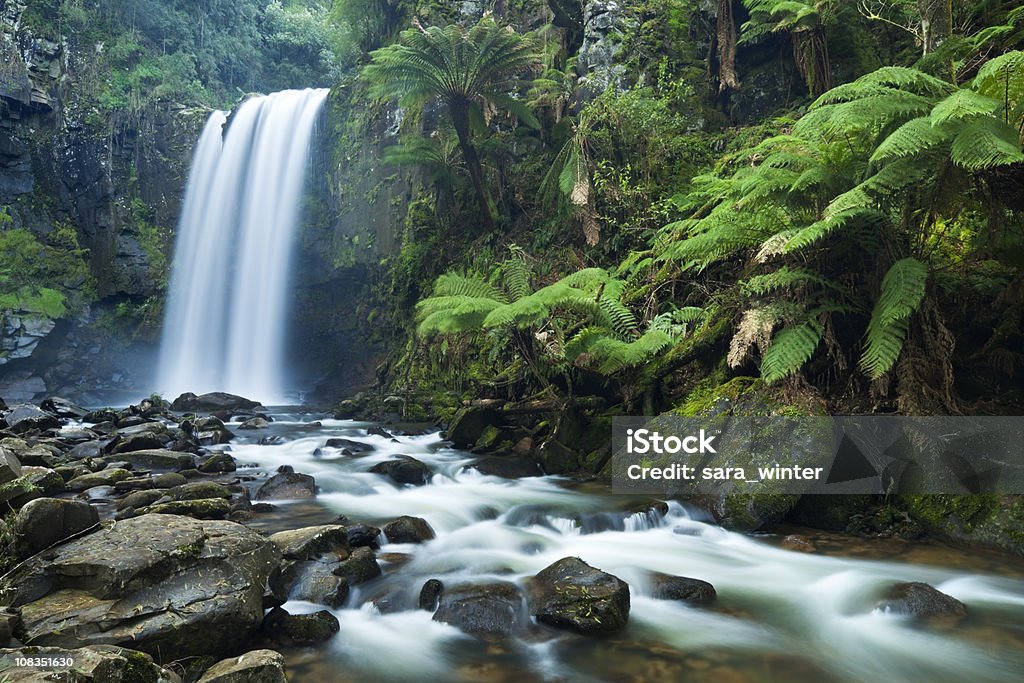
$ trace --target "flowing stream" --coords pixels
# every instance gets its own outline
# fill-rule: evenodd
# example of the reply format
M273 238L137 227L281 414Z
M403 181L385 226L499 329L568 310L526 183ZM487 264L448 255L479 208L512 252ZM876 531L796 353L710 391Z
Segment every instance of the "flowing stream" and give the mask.
M280 400L288 386L283 360L292 245L299 219L317 119L328 93L327 89L282 92L249 98L231 115L217 110L210 116L195 151L178 230L160 356L158 386L162 393L174 396L184 391L226 391Z
M665 515L594 485L576 485L553 476L506 480L465 468L472 455L448 448L436 433L390 438L366 433L370 425L326 419L310 424L317 416L278 413L268 432L285 438L279 445L259 445L251 433L232 444L232 454L258 476L283 464L315 476L322 491L315 504L283 501L277 514L259 521L268 531L326 522L338 513L370 523L405 515L424 517L438 537L422 545L385 544L378 553L385 575L354 588L344 608L335 611L342 631L322 648L291 651L289 666L301 681L774 681L1017 682L1024 668L1024 562L1005 556L955 550L939 545L822 535L816 555L779 548L777 536L749 536L725 531L675 502ZM591 639L559 632L489 643L469 636L415 608L417 594L426 579L439 578L447 585L468 581L522 581L565 556L575 556L630 583L632 608L627 630L611 638ZM966 603L969 616L953 627L924 626L872 608L881 592L892 583L923 580ZM715 585L719 600L707 609L650 598L650 570L702 579ZM367 469L400 453L430 464L436 475L423 487L398 486ZM375 452L350 458L324 444L333 435L372 444ZM322 607L293 601L285 607L293 612L314 611Z

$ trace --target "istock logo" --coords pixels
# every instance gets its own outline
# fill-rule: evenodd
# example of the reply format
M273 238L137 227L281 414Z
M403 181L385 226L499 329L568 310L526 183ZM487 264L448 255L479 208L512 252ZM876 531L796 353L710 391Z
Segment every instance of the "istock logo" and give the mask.
M717 437L714 435L708 436L703 428L697 435L692 435L681 438L676 436L663 437L659 432L646 429L628 429L626 433L627 437L627 452L634 454L676 454L683 452L688 454L705 453L717 453L711 442Z

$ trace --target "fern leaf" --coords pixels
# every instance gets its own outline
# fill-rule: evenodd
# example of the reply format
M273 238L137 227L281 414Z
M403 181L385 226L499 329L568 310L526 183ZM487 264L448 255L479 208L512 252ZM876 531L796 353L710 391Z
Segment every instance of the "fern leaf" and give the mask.
M971 90L961 89L937 104L932 110L930 117L934 126L950 121L967 119L977 117L990 116L1001 108L1000 102L992 98Z
M435 282L434 291L434 296L463 296L477 298L492 299L504 304L507 300L504 294L478 275L462 274L450 272L440 275Z
M875 306L867 329L865 349L860 360L860 366L869 377L876 379L884 374L895 364L903 345L909 325L909 319L919 306L925 294L928 271L924 264L913 258L905 258L893 264L883 279L880 296Z
M770 383L783 379L796 373L811 359L821 340L824 329L815 320L810 320L800 325L786 328L775 335L770 345L764 354L761 364L761 374L763 379Z
M970 171L975 171L1024 162L1024 158L1019 141L1019 134L1014 128L995 118L990 117L969 123L955 138L952 145L951 156L954 163Z
M948 126L934 125L930 117L919 117L906 122L887 137L876 149L870 159L871 163L876 163L904 157L917 156L931 150L949 140L951 138Z

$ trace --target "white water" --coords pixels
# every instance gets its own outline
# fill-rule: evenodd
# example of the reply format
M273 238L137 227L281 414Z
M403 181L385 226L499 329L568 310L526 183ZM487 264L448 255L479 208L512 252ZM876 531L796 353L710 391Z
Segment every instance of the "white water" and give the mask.
M301 205L317 117L329 91L325 90L282 91L246 100L232 116L224 134L228 114L217 111L210 116L194 154L177 235L159 365L158 389L171 397L183 392L229 391L270 403L283 400L288 378L284 363L284 339L288 310L291 251L301 212Z
M479 667L495 666L507 673L487 680L690 680L896 682L1019 681L1024 662L1024 579L902 561L864 560L787 551L756 538L726 531L695 517L675 503L664 517L624 512L622 498L567 489L552 477L506 480L463 469L470 455L444 447L437 434L391 439L367 434L356 422L324 420L320 428L304 426L293 417L280 416L271 428L293 440L275 447L233 442L231 451L239 461L271 468L286 464L315 477L322 490L319 503L355 519L387 520L403 514L425 517L438 536L424 545L385 545L379 553L410 553L409 562L385 568L385 577L354 587L345 608L335 611L343 630L328 646L328 667L303 674L302 680L482 680ZM573 555L630 583L632 608L626 632L609 640L592 640L564 634L549 640L530 638L494 650L448 625L432 622L429 613L413 609L423 581L437 577L447 584L496 579L523 582L554 561ZM872 608L885 587L904 581L925 581L966 603L970 617L952 629L930 629ZM717 607L701 609L650 598L650 574L654 570L713 582L719 594ZM428 463L437 474L426 487L402 487L366 470L400 452ZM376 452L352 459L324 445L329 436L340 436L374 445ZM721 669L689 670L682 662L692 656L724 659ZM381 615L372 603L383 594L405 610ZM292 602L286 608L299 612L321 608ZM315 672L348 671L350 678ZM645 675L635 669L649 664L653 673Z

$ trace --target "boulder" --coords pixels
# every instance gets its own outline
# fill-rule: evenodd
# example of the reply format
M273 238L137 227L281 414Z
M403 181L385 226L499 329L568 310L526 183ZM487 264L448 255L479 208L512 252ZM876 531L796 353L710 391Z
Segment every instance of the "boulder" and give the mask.
M17 434L22 434L32 431L43 431L59 427L60 423L58 417L31 404L19 404L11 407L4 417L10 432Z
M229 501L222 498L209 498L205 499L194 499L164 502L158 502L140 510L139 514L150 514L182 515L198 519L209 520L226 518L231 510Z
M11 553L19 561L60 542L93 527L98 527L99 517L97 509L85 502L50 498L38 498L27 503L16 515L5 538Z
M402 516L389 523L384 527L383 531L389 543L422 543L435 537L434 531L424 519L410 516Z
M255 494L256 500L281 499L291 499L312 498L316 496L316 485L313 476L291 472L282 472L271 477L258 488Z
M220 498L227 499L231 497L230 491L224 486L214 482L204 481L185 483L172 487L167 491L167 495L174 501L183 501Z
M336 617L329 611L323 610L310 614L293 615L279 607L275 607L267 615L264 625L265 632L272 637L279 640L290 641L296 644L308 645L323 642L329 639L339 632L340 625Z
M938 617L961 618L967 615L966 605L953 597L943 593L928 584L920 582L909 582L894 585L882 600L876 605L876 609L918 618Z
M271 588L275 597L281 600L297 600L326 605L333 608L341 607L348 597L350 587L347 579L333 572L340 565L336 558L325 557L321 559L286 563L278 576L271 579Z
M539 622L587 635L604 635L616 633L624 629L628 621L630 606L629 587L624 581L589 565L577 557L567 557L557 561L543 570L531 580L529 588L529 609Z
M693 605L703 605L711 603L716 599L717 593L712 584L702 580L665 574L655 572L651 578L651 597L658 599L678 601Z
M161 449L148 449L119 454L119 458L128 462L133 467L139 469L179 472L194 467L194 457L190 454Z
M171 410L178 412L250 410L261 406L258 402L239 396L224 392L214 392L197 395L190 392L186 392L175 399L171 404Z
M203 674L197 683L287 683L284 657L278 652L267 649L261 649L248 652L240 656L223 660L214 665Z
M371 473L380 474L388 477L399 484L407 484L421 487L429 481L433 473L429 467L417 459L404 455L399 455L394 459L376 464L369 470Z
M98 486L112 486L119 482L129 478L132 474L127 470L119 468L114 468L79 476L74 478L67 482L67 488L72 491L79 492Z
M0 678L8 683L42 683L48 681L67 681L73 683L170 683L180 681L177 675L157 665L148 654L111 645L98 645L70 650L58 647L26 647L3 651L3 658L11 662L22 657L43 658L67 658L74 662L73 668L57 668L13 667L0 671Z
M469 407L461 410L454 416L445 433L445 437L457 448L467 449L473 447L487 428L500 425L500 415L496 410L482 407Z
M130 508L141 509L151 505L164 496L166 492L162 490L155 490L152 489L148 490L136 491L119 500L116 507L120 510Z
M508 456L485 456L478 459L468 466L484 474L509 479L540 476L542 473L535 461L531 458Z
M439 579L430 579L422 585L418 598L418 606L420 609L433 612L438 606L444 591L444 585Z
M60 418L65 418L77 420L82 420L89 412L66 399L58 397L51 397L42 401L40 405L41 409Z
M557 475L574 473L580 469L580 461L577 452L554 439L547 439L537 450L535 454L536 461L545 474Z
M131 434L124 437L115 444L111 452L117 454L148 450L156 450L163 449L171 439L168 434L162 434L147 431L135 434Z
M59 473L52 469L44 467L32 466L26 466L22 468L23 475L33 486L37 487L42 491L43 495L50 495L64 491L66 487L64 480Z
M22 469L20 461L14 452L5 447L0 446L0 484L5 484L21 477L22 475Z
M72 648L98 644L126 644L169 661L187 656L222 655L241 647L262 623L264 585L280 557L274 544L255 530L227 521L200 521L184 516L149 514L118 522L107 528L60 545L51 552L31 559L0 580L0 606L21 608L22 622L18 637L35 645Z
M364 547L375 549L379 548L380 543L379 541L381 530L376 527L363 524L355 524L347 527L347 540L349 548Z
M253 417L242 422L238 427L238 429L245 430L249 430L262 429L268 427L270 423L267 419L260 417Z
M355 585L372 579L381 575L382 571L376 560L373 550L367 547L360 547L353 550L348 558L340 562L332 571L333 575L345 578L349 585Z
M341 438L330 438L325 442L325 447L341 449L344 454L352 456L372 452L376 449L370 444L349 439Z
M216 473L224 473L236 471L237 465L234 459L230 454L223 452L217 452L208 457L199 464L197 469L201 472L209 474Z
M474 635L508 635L522 629L528 621L523 605L523 598L517 585L507 582L494 582L490 583L457 585L445 589L440 597L438 606L433 616L433 620L453 625L467 633Z
M344 553L344 557L348 557L348 533L346 527L339 525L322 525L293 530L279 532L270 536L270 540L276 545L283 558L293 560L311 560L319 557L327 553Z

